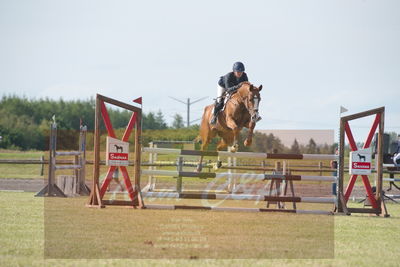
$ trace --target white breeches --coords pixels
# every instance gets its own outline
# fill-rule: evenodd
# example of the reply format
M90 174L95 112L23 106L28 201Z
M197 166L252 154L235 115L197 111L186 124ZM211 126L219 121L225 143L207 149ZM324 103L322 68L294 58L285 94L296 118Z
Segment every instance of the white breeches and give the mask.
M217 90L217 101L220 102L222 98L222 97L226 91L226 89L218 85Z

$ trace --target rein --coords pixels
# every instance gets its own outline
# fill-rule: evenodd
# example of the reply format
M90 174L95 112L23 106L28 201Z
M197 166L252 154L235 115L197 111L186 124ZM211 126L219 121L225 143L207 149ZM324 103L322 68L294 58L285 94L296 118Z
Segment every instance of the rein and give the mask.
M231 95L226 103L227 105L230 101L235 107L241 106L239 105L243 103L243 104L248 112L250 113L251 119L253 121L258 121L260 117L259 118L258 111L260 98L258 96L254 96L254 106L252 110L249 109L248 104L249 99L249 95L245 95L244 97L237 91L235 95Z
M238 93L230 97L226 104L230 101L236 106L239 106L242 102L245 106L246 108L250 113L250 111L246 104L246 100L248 100L249 96L247 95L243 97L237 92L235 93ZM257 103L257 109L258 107L258 101ZM258 96L257 99L258 100L259 100ZM236 96L238 97L235 97Z
M247 97L244 98L240 97L240 100L243 102L239 102L237 98L234 97L236 96L231 96L227 102L226 104L228 104L230 102L236 106L238 106L242 103L244 103L244 101Z

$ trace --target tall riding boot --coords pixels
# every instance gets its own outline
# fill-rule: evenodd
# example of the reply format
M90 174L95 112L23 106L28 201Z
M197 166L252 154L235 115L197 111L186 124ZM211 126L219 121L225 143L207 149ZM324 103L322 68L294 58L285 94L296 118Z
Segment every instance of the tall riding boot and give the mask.
M214 106L213 115L213 116L210 122L211 125L215 125L217 121L218 114L220 110L220 106L221 106L220 102L216 101Z

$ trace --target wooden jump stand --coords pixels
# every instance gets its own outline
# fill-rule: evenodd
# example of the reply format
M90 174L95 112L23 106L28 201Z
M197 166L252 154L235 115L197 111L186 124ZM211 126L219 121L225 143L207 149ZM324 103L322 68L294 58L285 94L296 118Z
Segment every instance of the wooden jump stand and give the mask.
M56 150L57 144L57 126L56 122L53 122L50 127L49 148L49 165L48 182L46 186L34 196L50 197L48 196L59 197L67 197L67 195L57 186L55 176L56 170L67 169L73 169L76 181L72 193L82 195L89 195L90 191L89 187L85 183L86 150L86 140L87 126L80 126L79 147L79 151L59 152ZM74 156L74 161L72 165L61 165L57 164L57 157L61 156Z
M347 213L345 214L358 213L367 213L379 215L389 216L382 194L383 172L383 144L384 122L384 116L385 110L384 106L379 108L370 110L342 117L341 116L340 123L339 157L339 167L338 172L339 176L338 183L338 200L337 211ZM349 122L358 119L375 115L374 121L367 137L363 145L363 149L369 148L376 130L378 129L378 143L377 154L375 158L376 162L376 190L374 194L369 180L368 175L361 175L368 198L369 203L371 204L372 208L351 208L347 207L347 203L352 191L358 175L351 175L349 183L345 191L344 190L344 155L345 135L347 137L351 151L357 151L358 149L350 128Z
M142 208L143 206L143 201L140 192L140 175L141 153L141 131L142 109L98 94L97 93L96 100L95 118L94 141L94 154L93 177L93 184L92 191L89 197L88 207L92 207L103 208L107 205L118 205ZM113 128L105 104L106 103L129 110L133 112L129 122L122 138L122 141L127 142L134 127L135 127L134 144L135 144L134 179L134 185L132 186L126 166L110 166L101 188L99 184L100 166L100 121L102 117L109 136L116 139L116 136ZM104 200L103 198L107 190L108 185L112 179L112 175L117 168L119 168L124 178L124 182L130 199L129 201L119 200Z
M289 197L296 198L294 190L293 180L292 180L271 179L271 182L269 186L269 196L283 197L287 197L288 195L288 186L290 189L290 193ZM277 174L290 175L290 172L287 170L286 165L286 161L283 162L283 168L281 168L281 162L277 161L276 163L275 161L275 169L274 174ZM269 208L271 204L275 204L277 209L286 209L285 202L279 201L279 197L277 201L267 201L266 206L268 208ZM295 201L293 201L292 204L293 210L297 210L297 206Z

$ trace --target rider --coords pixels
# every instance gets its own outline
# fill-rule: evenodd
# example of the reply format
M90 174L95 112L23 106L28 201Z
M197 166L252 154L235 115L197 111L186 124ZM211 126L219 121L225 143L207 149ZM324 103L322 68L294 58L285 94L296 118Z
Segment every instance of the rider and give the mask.
M230 94L236 91L240 86L241 82L247 82L248 80L247 74L244 72L245 70L244 64L241 62L236 62L233 66L233 71L228 73L224 76L221 76L218 82L217 94L217 98L215 102L214 112L213 113L213 117L210 123L214 125L217 121L217 116L219 112L223 107L224 97L224 93L227 92Z

